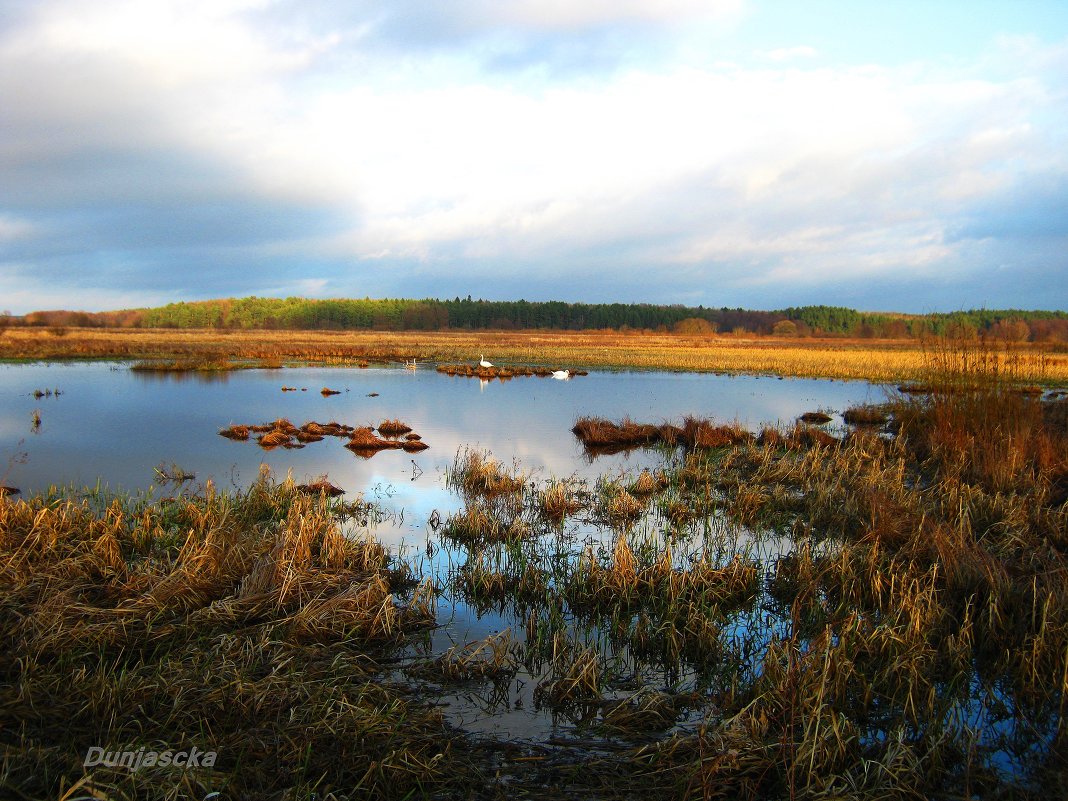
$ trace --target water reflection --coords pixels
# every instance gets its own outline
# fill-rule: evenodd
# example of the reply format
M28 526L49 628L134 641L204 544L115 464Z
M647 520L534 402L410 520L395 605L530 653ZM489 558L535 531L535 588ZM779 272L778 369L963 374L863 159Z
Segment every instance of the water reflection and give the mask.
M520 459L526 469L541 475L585 475L639 464L641 455L618 454L599 458L594 469L569 431L578 415L590 415L656 422L691 414L751 425L791 419L818 406L840 410L853 403L882 398L882 389L861 383L660 373L597 373L563 382L524 376L504 383L445 376L430 370L301 368L210 373L134 372L116 364L14 364L0 367L0 464L5 463L26 431L38 402L30 394L39 386L57 387L64 394L49 399L40 434L27 443L28 460L10 468L7 482L32 492L56 484L95 484L99 479L114 489L133 490L151 486L155 466L171 463L219 484L246 486L266 463L274 472L306 482L324 474L347 491L364 491L379 484L397 487L395 502L427 515L441 500L441 478L458 450L469 446L488 450L502 460ZM218 436L218 430L236 423L262 423L286 416L296 424L336 421L356 426L376 426L385 419L399 418L417 429L431 449L415 456L388 450L364 461L331 438L302 449L265 452L250 443L235 443ZM323 398L316 388L326 386L341 390L339 395ZM281 392L282 385L309 389L305 392Z

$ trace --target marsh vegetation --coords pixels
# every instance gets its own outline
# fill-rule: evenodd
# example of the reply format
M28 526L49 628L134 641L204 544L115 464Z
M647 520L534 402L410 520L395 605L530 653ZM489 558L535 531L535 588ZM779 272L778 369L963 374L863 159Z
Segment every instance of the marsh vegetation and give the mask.
M1068 792L1064 714L1068 688L1068 413L1065 401L1020 393L1011 367L962 355L938 364L937 390L859 406L857 425L838 430L798 422L760 429L690 417L672 423L579 418L573 434L588 448L641 449L643 466L585 477L541 476L475 447L459 450L444 480L459 502L452 514L428 520L426 548L403 559L375 539L383 509L322 479L302 485L264 473L246 489L221 492L212 483L165 498L57 491L0 499L0 633L9 645L0 658L0 785L27 798L53 798L71 789L116 797L180 797L218 791L241 797L486 797L536 793L544 797L926 797L1047 797ZM147 743L159 748L213 748L220 758L212 769L81 767L90 746L135 749ZM228 436L374 437L372 429L311 422L299 427L282 418L261 426L234 426ZM466 697L501 724L494 738L466 729L457 713ZM452 642L458 608L492 623L495 632ZM393 443L412 433L403 421L386 417L376 428Z
M457 365L457 372L477 374L480 351L492 354L495 366L508 370L547 370L552 363L577 369L627 368L762 374L921 383L940 344L927 340L809 339L639 331L465 330L431 331L295 331L188 329L72 329L60 339L38 327L13 328L0 341L0 359L139 359L145 372L174 371L217 373L235 368L272 368L307 363L366 367L372 363L441 363ZM1003 364L1013 363L1013 373L1022 381L1036 383L1068 381L1068 354L1063 343L1027 343L976 339L953 345L978 352L998 352Z

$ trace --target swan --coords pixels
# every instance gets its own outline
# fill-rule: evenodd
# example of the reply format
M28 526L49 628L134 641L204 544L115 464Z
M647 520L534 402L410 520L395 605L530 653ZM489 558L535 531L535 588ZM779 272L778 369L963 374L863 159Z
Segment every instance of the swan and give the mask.
M484 359L484 354L480 354L480 359L479 366L482 368L489 368L493 367L493 364L489 362Z
M570 371L566 369L562 370L553 371L552 376L554 379L563 380L568 380L570 377Z

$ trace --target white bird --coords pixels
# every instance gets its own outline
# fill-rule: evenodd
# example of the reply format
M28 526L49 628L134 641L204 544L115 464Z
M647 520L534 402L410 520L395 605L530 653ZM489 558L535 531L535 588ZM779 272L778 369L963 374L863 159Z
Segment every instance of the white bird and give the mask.
M552 373L552 378L560 380L568 380L570 376L569 370L565 369L566 370L557 370Z
M484 354L480 354L480 359L479 366L483 368L489 368L493 367L493 364L489 362L484 359Z

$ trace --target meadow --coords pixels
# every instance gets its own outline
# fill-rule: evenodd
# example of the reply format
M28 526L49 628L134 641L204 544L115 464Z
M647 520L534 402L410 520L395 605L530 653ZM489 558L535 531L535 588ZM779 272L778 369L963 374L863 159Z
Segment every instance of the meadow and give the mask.
M912 340L794 339L771 337L697 336L643 332L481 331L409 332L361 331L224 331L209 329L41 328L9 328L0 339L0 359L18 360L100 359L145 360L147 367L216 370L238 367L278 367L295 362L347 366L386 362L467 362L475 365L483 352L493 363L573 369L645 369L762 374L894 382L919 380L944 344ZM963 343L962 348L995 352L1024 383L1055 383L1068 381L1068 352L1060 345L976 343Z
M1028 365L996 351L948 348L928 351L921 379L935 390L856 411L859 423L839 432L791 420L755 432L705 419L560 421L588 448L637 448L657 459L654 465L581 482L566 476L533 477L516 463L471 448L458 453L444 480L462 504L444 519L427 520L427 558L409 562L373 538L380 507L358 495L340 497L264 473L245 490L202 489L158 499L68 489L0 502L0 789L22 798L202 798L213 791L234 798L780 798L1048 798L1068 795L1068 401L1018 392ZM565 734L543 739L477 737L451 724L446 708L460 696L477 697L486 714L524 702L549 711ZM93 746L116 750L215 750L219 759L210 768L82 766ZM461 604L507 621L509 626L478 640L433 647L441 610Z

